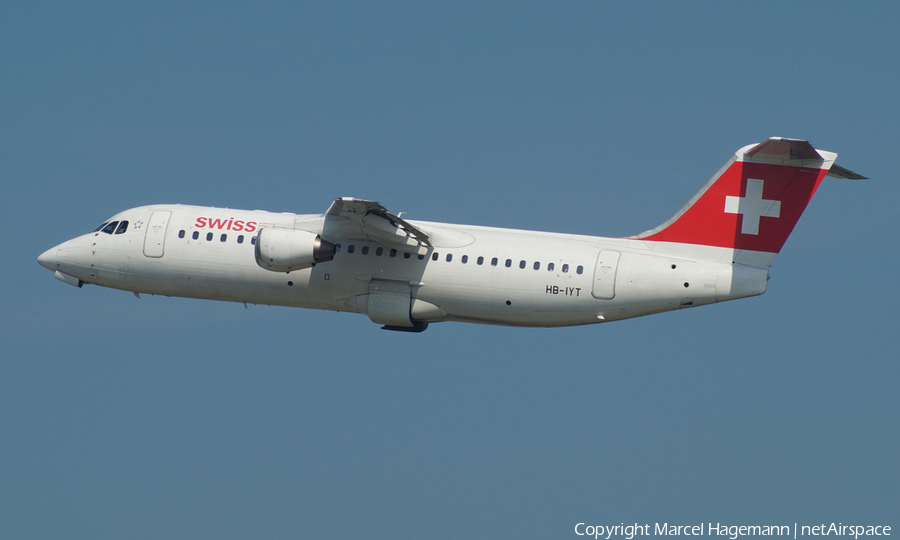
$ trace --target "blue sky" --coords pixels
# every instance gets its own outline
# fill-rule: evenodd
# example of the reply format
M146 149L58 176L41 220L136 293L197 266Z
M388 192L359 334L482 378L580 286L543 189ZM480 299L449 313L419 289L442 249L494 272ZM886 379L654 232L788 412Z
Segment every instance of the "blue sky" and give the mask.
M0 395L0 536L7 538L414 538L573 538L575 523L789 524L850 523L898 525L900 422L896 271L897 183L887 166L896 152L900 79L896 3L402 3L219 2L179 4L17 2L0 8L0 158L8 248L3 259ZM826 180L772 268L768 294L750 299L594 327L546 330L438 323L419 336L382 331L364 316L145 296L61 284L35 262L38 254L131 206L170 202L305 213L322 213L338 195L375 199L407 218L613 236L631 235L651 228L673 215L736 149L773 135L802 138L841 155L838 164L871 177L865 182Z

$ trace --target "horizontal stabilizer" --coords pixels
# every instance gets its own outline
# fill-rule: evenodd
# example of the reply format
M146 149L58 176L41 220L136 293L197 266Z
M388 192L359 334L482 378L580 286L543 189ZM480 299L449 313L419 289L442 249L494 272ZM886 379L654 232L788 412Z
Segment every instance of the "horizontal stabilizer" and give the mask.
M786 165L795 164L797 160L810 160L821 161L826 165L830 161L831 165L827 175L837 178L859 180L868 178L832 163L836 155L831 153L817 150L806 140L773 137L744 151L745 161L780 163Z
M864 176L863 176L842 167L836 165L832 165L827 175L830 176L843 179L856 180L864 180L869 178Z
M782 158L807 160L806 159L822 160L823 158L813 146L806 140L782 138L783 137L773 137L765 141L754 146L745 152L746 156L756 157L771 156L777 156Z

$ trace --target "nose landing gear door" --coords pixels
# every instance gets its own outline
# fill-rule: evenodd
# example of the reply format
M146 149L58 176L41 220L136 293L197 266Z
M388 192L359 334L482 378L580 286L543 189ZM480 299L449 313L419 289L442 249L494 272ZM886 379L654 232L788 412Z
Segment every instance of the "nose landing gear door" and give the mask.
M171 212L158 210L153 212L146 229L143 252L146 257L155 258L161 258L164 254L164 247L167 228L169 220L171 216Z

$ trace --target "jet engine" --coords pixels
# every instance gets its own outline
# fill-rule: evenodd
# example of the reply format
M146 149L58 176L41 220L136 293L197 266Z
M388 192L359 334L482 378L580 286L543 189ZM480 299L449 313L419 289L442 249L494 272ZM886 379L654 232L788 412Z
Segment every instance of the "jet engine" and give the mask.
M255 251L257 264L264 269L276 272L289 272L311 267L318 263L333 260L336 250L334 245L322 239L317 234L302 230L275 228L262 228L257 235Z

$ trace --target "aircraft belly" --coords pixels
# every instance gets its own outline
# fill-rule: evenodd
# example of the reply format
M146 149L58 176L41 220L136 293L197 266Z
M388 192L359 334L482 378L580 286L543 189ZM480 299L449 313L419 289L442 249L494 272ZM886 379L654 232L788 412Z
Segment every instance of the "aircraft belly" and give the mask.
M287 273L268 272L255 265L251 266L244 262L234 263L225 258L214 260L168 254L166 258L137 260L130 274L129 283L125 289L143 293L193 298L319 309L347 310L343 303L336 299L335 286L341 280L334 280L328 271L315 268Z
M577 280L561 281L562 285L547 285L548 279L543 273L535 273L531 269L528 273L516 277L520 279L493 279L489 277L481 281L469 278L453 280L446 279L430 279L414 294L417 298L438 306L446 312L446 318L450 320L519 326L559 326L599 322L586 305L590 285ZM493 273L508 271L504 268L494 269Z
M438 307L443 313L443 318L453 319L466 318L481 320L495 320L497 315L493 313L490 289L473 285L445 284L427 284L414 293L416 299ZM437 315L433 313L429 316L433 318Z

